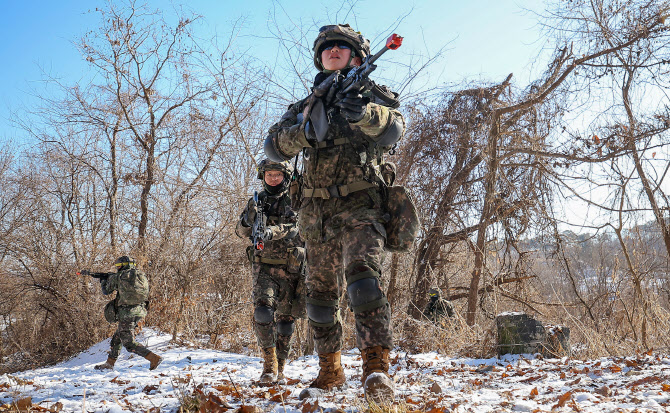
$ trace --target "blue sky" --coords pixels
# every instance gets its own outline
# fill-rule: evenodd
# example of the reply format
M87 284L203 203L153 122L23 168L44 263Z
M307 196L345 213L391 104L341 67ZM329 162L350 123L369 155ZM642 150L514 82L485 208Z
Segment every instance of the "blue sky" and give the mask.
M416 54L431 55L446 45L448 49L439 63L431 68L429 82L435 85L469 79L502 80L512 71L520 86L526 85L532 72L528 69L541 47L534 14L524 13L523 8L541 11L541 0L473 0L469 1L435 0L367 0L343 2L280 0L248 0L243 2L235 0L182 0L182 4L195 13L203 16L202 35L227 35L235 22L244 21L237 44L271 67L276 57L274 45L267 40L269 15L275 15L281 25L298 24L316 34L318 27L327 22L348 22L369 37L380 42L387 37L389 28L401 17L396 31L406 38L401 49L405 56ZM85 33L96 28L99 20L94 8L105 6L102 0L77 0L20 2L15 0L1 0L6 19L0 27L0 34L5 40L0 47L0 77L2 83L0 101L0 142L22 140L24 133L13 127L9 120L10 114L23 106L29 107L35 103L30 93L40 93L43 72L60 79L67 84L73 84L86 75L87 66L73 45ZM149 0L150 7L168 10L176 4L167 1Z

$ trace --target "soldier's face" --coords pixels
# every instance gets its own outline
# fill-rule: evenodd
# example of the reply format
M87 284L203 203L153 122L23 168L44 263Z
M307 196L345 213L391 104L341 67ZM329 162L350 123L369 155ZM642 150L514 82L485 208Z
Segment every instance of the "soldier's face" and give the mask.
M266 183L270 186L275 186L279 185L283 182L284 176L283 172L279 171L277 171L269 170L264 173L264 179Z
M328 49L324 49L321 53L321 59L324 69L333 71L337 70L341 70L347 67L352 51L351 49L340 49L337 45ZM354 57L351 62L351 66L360 66L362 60L358 57Z

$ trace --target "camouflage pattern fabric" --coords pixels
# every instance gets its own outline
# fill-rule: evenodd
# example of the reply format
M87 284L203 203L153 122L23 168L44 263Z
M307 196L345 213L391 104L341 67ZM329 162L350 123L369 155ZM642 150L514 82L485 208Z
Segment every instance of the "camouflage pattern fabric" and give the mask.
M267 220L266 227L272 230L272 240L266 242L263 250L254 250L254 257L269 259L280 259L287 260L289 257L289 249L297 247L303 247L304 244L299 234L297 225L298 217L296 213L292 210L288 190L276 195L272 195L265 191L261 191L258 196L260 202L263 206ZM237 226L236 232L240 237L251 239L251 235L252 229L247 220L248 216L254 215L249 209L248 205L241 214Z
M265 306L272 308L274 312L274 321L269 323L259 323L254 318L254 329L260 348L276 347L277 357L287 359L289 354L291 345L291 335L282 335L277 333L277 324L283 322L291 323L305 316L304 287L304 269L302 265L290 266L293 271L289 271L289 264L294 257L295 248L304 248L304 243L298 233L297 224L298 217L291 208L288 190L276 195L272 195L262 190L259 194L259 202L263 207L267 220L267 228L272 229L272 239L265 242L263 250L252 249L253 298L254 308ZM249 205L241 214L236 231L239 236L251 238L251 229L248 225ZM278 264L261 262L264 260L277 260L285 262Z
M382 226L375 223L361 223L340 231L340 238L331 238L326 242L306 241L308 274L306 280L308 297L320 300L339 300L347 284L345 268L350 268L358 263L365 263L371 267L380 268L384 249L384 231ZM357 338L357 344L361 349L377 346L392 348L391 308L386 303L384 306L355 314ZM316 351L320 354L338 352L342 346L342 327L340 317L337 317L335 326L329 327L313 327Z
M387 207L387 211L390 215L390 219L386 226L387 232L387 240L386 249L395 252L406 252L411 248L418 233L420 228L420 224L416 208L409 194L408 189L402 186L391 186L387 187L388 194Z
M374 144L393 122L401 122L404 131L404 121L399 111L370 102L362 119L355 123L350 123L337 111L329 111L329 129L324 142L308 141L299 118L307 116L306 99L292 105L279 121L269 129L269 137L279 152L288 158L303 152L302 194L325 187L334 197L304 197L300 203L299 229L307 248L307 272L306 283L308 298L338 303L348 278L356 276L354 268L364 266L379 274L386 235L384 224L388 221L383 204L383 181L377 165L382 159L382 154L391 148ZM383 306L355 314L358 346L362 349L379 345L385 348L392 348L391 308L387 302ZM335 325L327 327L313 325L316 350L320 354L340 351L342 344L342 329L340 317L336 317ZM374 184L367 188L349 193L347 188L362 183ZM378 277L378 287L382 283ZM381 296L386 299L382 289Z
M116 317L119 323L117 329L111 341L111 349L109 354L111 358L117 359L122 345L129 351L137 354L143 356L147 355L150 351L145 347L141 345L134 340L134 330L138 322L146 316L147 312L145 304L133 305L118 305L120 299L119 282L121 276L125 273L132 271L140 272L135 269L128 269L123 271L113 274L106 278L100 279L103 294L108 295L117 292L117 295L114 301L115 303Z
M334 108L327 108L328 130L323 142L317 142L306 135L303 123L309 116L308 98L291 105L280 121L269 129L267 140L282 157L289 159L303 152L303 168L300 205L299 230L306 242L307 256L306 296L318 306L334 302L337 307L345 285L358 281L360 276L366 272L376 275L378 293L385 303L379 307L355 312L358 345L362 349L379 345L385 348L392 348L391 310L381 287L380 272L386 237L384 225L390 219L384 209L384 182L378 167L389 147L377 145L376 142L387 142L385 134L399 126L401 133L392 140L400 140L405 129L403 117L397 110L372 102L366 105L361 121L350 123ZM328 327L311 320L317 353L321 354L339 351L342 345L342 329L340 317L336 316L334 325ZM319 72L315 84L324 75ZM330 195L312 196L320 192Z
M431 298L425 308L423 313L428 319L434 323L438 324L446 320L446 319L454 316L454 310L452 304L448 300L441 298L435 298L437 299Z
M118 292L116 300L118 305L134 306L135 305L143 305L148 298L149 292L149 288L147 276L142 272L134 268L130 268L113 274L106 278L101 279L101 284L105 295L111 294L114 290Z
M254 263L252 270L254 278L253 287L253 297L254 307L267 306L274 309L274 322L268 323L260 323L254 320L254 329L260 348L276 347L277 357L287 359L290 351L291 336L285 336L277 333L277 323L284 322L292 323L298 318L303 318L305 313L304 294L304 273L293 274L288 272L285 265L270 265L259 263Z
M134 317L123 317L119 319L118 327L111 340L111 349L108 356L116 360L119 356L122 345L129 351L143 357L150 353L151 351L134 340L134 330L142 317Z

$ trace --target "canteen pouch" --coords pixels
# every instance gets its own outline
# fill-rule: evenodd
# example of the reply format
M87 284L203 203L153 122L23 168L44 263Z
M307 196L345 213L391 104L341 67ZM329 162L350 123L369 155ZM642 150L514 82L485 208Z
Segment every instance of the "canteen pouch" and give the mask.
M389 186L385 188L387 192L385 209L389 216L389 220L386 222L385 227L387 234L385 249L392 252L406 252L410 250L419 231L420 223L416 208L411 198L408 190L403 186Z
M304 260L305 260L306 252L305 248L301 247L295 247L288 250L289 253L287 269L289 273L299 273L302 271Z
M106 320L110 323L114 323L118 321L117 315L116 304L115 299L109 301L104 308L104 316Z

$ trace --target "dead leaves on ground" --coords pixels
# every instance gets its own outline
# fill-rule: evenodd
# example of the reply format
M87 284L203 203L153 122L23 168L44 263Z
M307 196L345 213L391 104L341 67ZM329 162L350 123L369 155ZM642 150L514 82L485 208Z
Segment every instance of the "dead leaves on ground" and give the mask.
M528 360L524 358L510 362L500 360L478 365L454 362L427 361L409 356L396 356L392 361L399 391L395 406L402 405L407 413L442 413L452 411L459 406L477 409L471 393L484 391L496 394L499 398L498 407L511 410L521 400L537 404L532 412L544 412L564 408L574 411L581 411L585 408L579 404L584 400L595 405L610 402L642 403L645 394L653 393L670 395L670 378L667 358L644 354L636 357L622 358L616 357L591 361L582 361L567 359ZM289 406L303 413L322 413L324 409L317 400L300 401L293 394L303 385L300 380L289 380L285 386L260 387L223 380L215 383L202 383L191 390L199 402L198 413L258 413L275 404ZM0 412L14 412L18 410L56 413L62 411L62 404L56 403L46 407L34 404L29 397L0 406ZM346 407L362 394L349 391L327 401ZM10 382L0 384L0 390L11 390L14 385L40 387L32 381L9 376ZM171 377L173 385L193 383L193 377L187 373L184 377ZM124 393L135 388L117 376L109 381L122 387ZM141 391L149 396L160 391L159 386L147 385ZM118 404L127 403L122 394ZM662 407L670 407L670 402L660 403Z
M0 412L39 412L56 413L61 412L63 408L63 404L59 402L54 403L47 407L41 406L37 404L33 404L31 397L26 397L13 402L8 404L0 405Z

